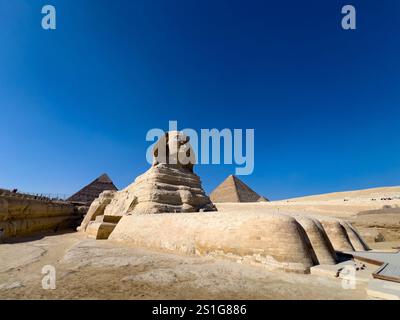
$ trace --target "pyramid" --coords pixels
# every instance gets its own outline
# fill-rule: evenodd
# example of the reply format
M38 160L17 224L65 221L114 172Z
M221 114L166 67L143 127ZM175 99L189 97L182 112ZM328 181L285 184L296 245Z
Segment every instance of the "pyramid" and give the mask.
M107 174L103 174L69 198L68 197L67 201L72 202L90 204L104 191L109 190L113 191L118 190L112 181Z
M235 176L231 175L223 182L211 193L210 198L212 202L220 203L227 202L266 202L269 200L259 195L243 182Z

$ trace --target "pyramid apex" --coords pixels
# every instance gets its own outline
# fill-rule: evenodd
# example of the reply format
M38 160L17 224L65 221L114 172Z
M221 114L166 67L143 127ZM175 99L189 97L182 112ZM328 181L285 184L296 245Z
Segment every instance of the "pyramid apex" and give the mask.
M100 193L107 190L111 190L115 191L117 189L110 177L105 172L86 186L66 200L73 202L86 203L90 204L94 199L98 197Z
M112 182L111 178L109 177L107 173L104 173L100 175L96 180L101 180L103 182Z

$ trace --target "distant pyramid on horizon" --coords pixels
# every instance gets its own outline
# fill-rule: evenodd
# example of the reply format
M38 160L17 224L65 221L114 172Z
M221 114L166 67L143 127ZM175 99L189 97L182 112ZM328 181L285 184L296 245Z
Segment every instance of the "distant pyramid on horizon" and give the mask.
M226 179L210 194L211 201L216 203L231 202L268 202L269 200L262 196L258 194L243 182L235 176L231 175Z
M74 202L91 204L102 192L107 190L118 191L117 187L115 186L113 182L107 174L103 174L79 191L66 200L69 201Z

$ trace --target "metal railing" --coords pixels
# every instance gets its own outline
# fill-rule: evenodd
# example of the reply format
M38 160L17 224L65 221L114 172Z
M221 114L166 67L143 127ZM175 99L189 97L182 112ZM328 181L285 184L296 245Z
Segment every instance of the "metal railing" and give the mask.
M18 189L10 190L4 189L0 189L0 195L14 196L17 197L34 199L46 201L64 201L71 196L66 194L40 193L35 193L17 190Z

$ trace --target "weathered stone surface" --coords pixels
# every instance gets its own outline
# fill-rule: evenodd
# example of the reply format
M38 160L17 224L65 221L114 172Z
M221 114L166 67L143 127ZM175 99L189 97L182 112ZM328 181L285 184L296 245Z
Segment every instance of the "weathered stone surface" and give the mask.
M2 190L0 194L0 238L5 239L12 237L25 236L40 232L50 231L51 230L55 231L72 226L77 220L81 219L82 215L74 206L68 203L59 201L53 201L49 199L20 194L13 193Z
M79 230L85 231L98 215L121 217L125 215L140 214L173 213L208 211L216 210L209 198L205 193L202 187L200 178L192 171L195 160L195 155L189 143L189 138L179 132L174 131L168 133L158 141L153 149L153 162L151 167L148 171L136 178L134 182L126 188L118 192L109 192L103 193L92 204ZM91 235L101 230L101 226L90 226Z
M42 237L24 242L24 246L44 248L47 252L33 263L25 265L14 264L17 268L0 274L0 284L4 289L0 294L0 299L63 299L98 299L102 300L123 299L145 300L150 299L162 300L167 299L230 299L235 300L239 299L318 300L367 299L365 284L357 285L355 290L343 290L340 279L307 276L300 274L287 274L280 272L274 272L260 266L256 267L227 260L208 257L166 253L155 250L140 248L124 243L86 239L80 233L67 233L53 236ZM43 277L41 273L42 267L49 264L54 265L57 273L57 290L43 290L41 283ZM0 245L0 269L4 264L2 257L20 260L26 255L19 244ZM3 287L13 287L12 283L18 281L25 287L7 290Z
M210 194L210 200L216 203L235 202L265 202L269 201L266 198L259 195L243 182L235 176L231 175L226 179Z
M116 226L119 221L121 217L117 216L113 216L102 215L98 216L97 216L95 220L90 222L86 228L86 232L88 236L94 238L98 240L103 240L108 239L109 236Z
M165 134L156 144L153 149L153 162L152 166L155 166L159 164L167 164L177 166L181 168L187 169L188 171L193 172L193 168L196 161L195 155L193 150L189 142L190 138L181 132L177 131L170 131Z
M341 224L345 229L349 239L355 251L365 251L370 249L359 233L355 230L351 224L345 221L341 221Z
M310 268L310 273L313 275L325 277L336 278L339 276L339 272L340 268L338 265L317 265Z
M313 265L333 265L337 263L336 251L354 250L354 247L361 248L363 243L357 232L348 224L339 220L324 218L321 223L318 218L311 218L300 215L247 211L236 211L199 213L199 211L213 211L215 207L202 189L200 178L194 174L192 164L183 163L181 155L193 160L194 156L187 139L180 133L170 132L153 149L153 165L148 171L135 179L134 183L119 192L103 194L93 203L81 227L90 235L98 239L106 239L110 233L109 239L130 242L138 246L183 253L226 257L242 263L253 263L294 272L307 273ZM231 192L238 202L258 201L261 197L232 175L219 191L223 194ZM122 217L114 229L115 223L106 221L106 217Z
M202 188L200 178L195 174L186 169L171 165L163 164L157 164L149 169L146 173L136 178L135 182L122 191L116 193L110 204L104 209L104 214L109 215L144 214L164 213L173 212L197 212L201 210L208 211L215 209L210 200Z
M400 300L400 283L391 282L377 279L374 279L369 282L367 290L367 294L373 298L389 300Z
M136 178L134 182L126 188L111 195L111 200L108 205L104 199L99 199L94 202L89 211L93 215L98 215L93 213L94 212L111 216L122 216L128 214L146 214L176 212L194 212L215 210L214 206L202 188L200 178L193 171L194 153L188 142L188 138L181 133L177 132L169 132L156 144L153 150L153 165L148 171ZM184 155L190 163L182 163ZM88 217L85 221L94 219ZM105 205L104 211L102 206Z
M309 272L310 267L322 264L326 266L335 265L338 261L331 239L343 247L352 247L351 242L345 228L341 226L341 220L330 220L324 222L330 229L330 237L318 219L299 215L266 213L250 211L236 212L225 211L199 214L190 213L186 214L136 215L123 217L108 239L130 242L138 246L190 254L209 255L225 257L243 263L261 264L268 267L298 272Z
M104 211L106 207L111 201L115 193L115 191L103 191L98 198L93 201L90 207L81 224L78 228L77 230L80 231L85 231L87 227L90 222L95 220L97 216L100 216L104 214Z
M328 218L325 217L320 219L320 221L332 244L334 249L337 251L354 251L354 248L351 243L345 229L342 225L338 219Z
M87 235L92 238L94 238L98 240L106 240L112 232L116 226L118 224L112 223L102 222L98 222L94 221L96 222L91 222L88 226L86 230Z
M340 219L325 217L318 217L318 219L321 223L327 235L335 250L344 252L349 251L363 251L370 250L368 246L361 236L350 223Z
M0 257L0 274L11 270L15 270L39 260L46 252L44 248L28 245L21 243L15 244L1 244ZM13 254L13 251L19 253L17 254Z
M297 215L295 218L300 224L303 228L306 233L306 237L307 237L314 252L317 264L330 265L337 263L337 259L335 251L327 235L320 222L316 219L311 218L304 216Z
M267 267L303 273L309 272L309 268L315 264L313 260L311 250L304 239L305 235L296 219L287 215L275 214L255 214L250 212L242 213L225 213L211 212L200 214L196 213L178 214L143 215L124 216L109 237L110 240L128 241L138 246L188 254L194 254L220 256L244 263L253 263L263 265Z

